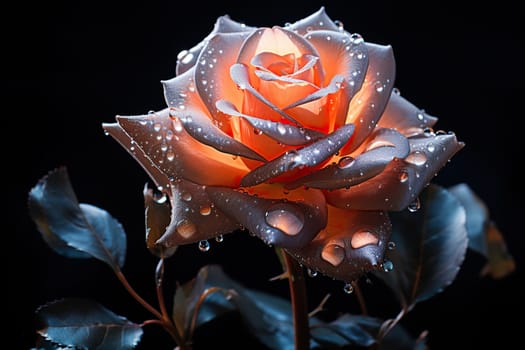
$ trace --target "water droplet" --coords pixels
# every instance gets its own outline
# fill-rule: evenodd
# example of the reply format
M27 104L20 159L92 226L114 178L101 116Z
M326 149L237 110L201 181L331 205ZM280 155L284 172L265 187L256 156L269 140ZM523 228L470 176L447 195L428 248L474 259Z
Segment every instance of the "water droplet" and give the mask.
M153 127L154 131L159 132L161 129L161 124L159 123L155 123Z
M166 154L166 159L169 161L173 161L175 157L175 153L171 150L169 150Z
M343 169L347 168L351 166L355 163L355 159L354 158L349 156L345 156L345 157L340 158L338 162L338 167L342 169Z
M335 20L334 23L338 28L339 31L344 31L344 26L343 22L339 20Z
M357 249L361 248L368 245L377 245L379 241L378 237L370 231L362 230L361 231L355 232L352 236L351 240L351 244L352 248Z
M424 118L424 114L422 112L418 112L417 117L421 122Z
M181 63L186 64L190 63L193 60L194 56L193 54L185 50L186 52L186 53L181 59Z
M345 284L343 288L344 293L348 294L352 294L354 290L354 289L351 283L345 283Z
M199 211L201 215L205 216L210 215L212 210L211 206L207 205L203 205L205 206L201 206Z
M330 243L324 246L321 253L321 258L334 266L337 266L341 264L345 257L344 244L343 242L336 243Z
M395 250L396 246L395 242L391 241L388 244L388 249L391 250Z
M418 197L416 197L416 199L409 204L407 208L410 212L415 212L419 210L421 206L420 201Z
M350 35L350 39L354 44L358 44L364 41L361 35L357 33L354 33Z
M206 240L201 240L200 242L199 240L198 246L199 250L203 252L206 252L210 250L210 243Z
M400 88L394 87L392 91L394 94L400 96L401 94L400 90L398 89Z
M155 202L159 204L163 204L167 202L168 198L169 197L165 194L167 193L160 193L156 192L153 194L153 198Z
M183 237L184 238L188 238L192 236L192 235L196 233L197 229L194 223L188 220L184 219L179 222L176 228L177 233Z
M224 236L221 234L219 234L219 235L215 237L215 241L219 243L223 242L224 240Z
M177 59L181 59L185 57L189 52L188 50L183 50L179 52L177 56Z
M436 147L432 144L430 142L427 146L427 150L430 152L434 152L435 148Z
M407 171L403 170L399 175L399 181L402 183L404 183L408 181L409 177L409 175Z
M278 124L277 129L277 131L280 133L278 134L285 135L286 133L286 127L282 124Z
M288 235L295 235L299 233L302 229L304 225L304 218L301 212L297 212L293 213L284 209L278 209L276 210L268 211L265 216L266 216L266 222L271 226L280 230ZM302 216L298 216L299 213Z
M384 272L389 272L393 270L394 269L394 265L393 265L392 261L388 260L384 260L381 266Z
M192 197L191 193L187 192L183 192L181 198L185 201L191 201L192 199Z
M427 160L426 154L420 151L415 151L411 153L405 158L405 161L412 164L417 166L421 166L425 164Z
M375 86L375 88L376 92L380 93L383 92L384 88L383 82L382 84L380 81L377 81L374 86Z
M318 274L318 272L312 269L308 268L307 271L309 277L316 277Z
M258 135L262 135L263 131L262 133L262 130L255 128L254 129L254 134Z

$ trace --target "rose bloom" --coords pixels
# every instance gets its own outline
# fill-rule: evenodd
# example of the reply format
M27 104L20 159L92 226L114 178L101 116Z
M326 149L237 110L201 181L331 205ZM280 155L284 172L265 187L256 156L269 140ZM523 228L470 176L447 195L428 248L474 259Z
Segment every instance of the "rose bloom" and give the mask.
M366 272L382 265L391 230L388 212L417 208L419 194L438 171L463 145L454 134L431 130L437 120L401 96L394 87L395 65L392 47L365 42L360 35L346 32L340 23L332 21L322 8L308 17L283 27L257 28L238 23L225 16L218 18L212 33L196 46L179 54L175 77L162 82L167 105L165 109L143 115L116 117L116 123L103 124L104 129L131 153L147 172L160 190L168 195L171 211L168 227L155 244L165 248L202 241L244 228L268 244L283 248L307 268L349 283Z

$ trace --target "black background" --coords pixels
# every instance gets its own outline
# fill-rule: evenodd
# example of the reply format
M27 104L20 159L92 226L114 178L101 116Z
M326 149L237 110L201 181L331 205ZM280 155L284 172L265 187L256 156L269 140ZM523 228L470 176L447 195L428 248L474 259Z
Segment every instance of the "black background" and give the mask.
M133 321L140 322L150 316L126 293L107 266L97 261L72 260L56 255L42 240L26 210L27 193L45 173L56 167L66 165L79 200L106 209L122 223L128 235L128 253L124 270L131 284L148 300L155 302L153 273L156 261L144 246L142 189L148 178L141 168L113 139L104 135L100 123L113 121L116 114L131 115L165 108L160 80L174 77L177 52L192 47L210 32L217 17L228 13L232 19L254 26L282 25L305 17L324 6L331 19L342 21L348 31L360 33L368 41L393 46L397 64L396 84L403 96L439 119L436 129L453 130L466 145L437 176L434 182L446 186L465 181L486 201L492 216L500 228L517 263L517 272L502 281L477 276L485 261L470 251L456 281L433 299L420 303L402 323L415 335L428 328L430 349L508 348L519 340L523 293L520 285L523 265L523 181L518 166L523 159L523 123L524 45L519 10L502 1L462 8L453 3L423 2L411 6L394 2L310 1L250 2L145 1L140 3L125 1L110 2L84 1L37 5L25 2L15 10L4 11L4 95L4 173L10 177L3 183L8 190L4 253L6 257L7 289L8 322L14 329L3 341L16 343L14 348L27 349L34 343L34 310L41 304L61 297L80 296L92 298ZM273 252L249 235L234 233L221 244L213 242L210 252L202 253L193 245L184 247L169 261L167 289L173 288L175 279L183 283L194 275L206 263L220 263L231 276L249 286L286 296L286 282L267 282L281 270ZM201 348L221 347L226 344L257 348L234 319L202 332ZM309 280L312 308L327 291L333 295L326 307L344 311L357 312L354 296L343 295L341 283L319 277ZM380 284L362 285L371 315L394 316L398 308ZM140 349L170 349L169 340L163 332L152 326L147 327Z

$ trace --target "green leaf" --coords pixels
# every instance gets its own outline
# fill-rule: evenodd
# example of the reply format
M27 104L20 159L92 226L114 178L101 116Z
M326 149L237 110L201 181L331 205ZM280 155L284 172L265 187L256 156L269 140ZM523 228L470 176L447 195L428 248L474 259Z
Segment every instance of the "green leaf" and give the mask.
M59 344L63 346L78 347L89 349L106 350L122 349L123 350L135 348L141 338L143 331L140 325L135 324L123 317L115 314L101 305L89 299L77 298L68 298L52 302L42 306L37 311L37 318L42 325L37 332L48 341Z
M126 249L126 235L120 223L104 210L88 204L79 204L69 180L69 177L65 166L50 172L47 176L43 177L29 193L28 205L30 215L47 244L58 253L64 256L72 258L86 258L93 257L103 261L115 269L124 265Z
M150 188L148 188L146 183L143 193L145 207L146 229L146 244L149 250L158 257L165 258L172 256L175 252L178 246L167 248L163 245L156 244L158 240L165 232L167 227L170 223L171 207L170 209L169 201L164 193L158 195Z
M482 255L487 259L487 263L482 270L483 275L488 274L497 279L505 277L515 270L515 263L514 259L508 250L503 236L495 223L491 221L488 208L481 198L465 183L461 183L449 188L449 191L454 194L466 210L466 224L469 240L469 248L477 252Z
M406 211L392 213L391 218L393 229L391 240L395 243L395 250L388 252L387 257L394 265L393 271L387 272L373 272L392 289L402 303L404 309L408 310L416 304L433 296L441 291L454 280L464 259L468 243L465 212L463 207L453 194L443 188L436 185L430 185L421 193L420 200L421 206L419 210L415 212Z
M347 345L356 345L364 347L368 347L376 343L376 334L381 322L377 319L366 316L344 314L335 320L329 323L319 322L311 322L311 336L315 343L321 346L341 347Z

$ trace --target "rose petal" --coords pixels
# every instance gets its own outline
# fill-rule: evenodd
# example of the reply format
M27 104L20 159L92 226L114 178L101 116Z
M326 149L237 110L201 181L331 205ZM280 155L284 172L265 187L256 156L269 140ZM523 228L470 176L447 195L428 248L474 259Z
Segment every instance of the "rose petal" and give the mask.
M164 234L158 239L157 243L166 247L170 247L197 242L201 240L206 240L224 234L230 233L240 228L240 226L237 222L232 220L219 209L215 207L213 202L209 197L206 191L206 186L198 185L188 181L182 180L173 183L171 187L170 199L171 207L171 220Z
M232 103L238 108L242 107L243 92L238 89L234 81L229 77L230 67L236 62L240 48L250 32L242 32L244 33L224 34L219 34L215 35L208 40L198 59L198 63L195 68L195 85L204 103L214 118L227 124L227 120L221 119L215 107L216 102L222 99L226 99Z
M420 109L397 93L392 93L389 101L378 123L378 127L393 128L408 137L423 133L424 129L432 127L437 121L437 118L427 114L424 110Z
M331 79L337 75L342 75L346 81L339 83L339 87L343 88L341 97L337 101L337 106L334 107L335 114L331 118L334 122L331 128L336 128L345 123L350 102L354 96L362 87L369 62L369 58L367 46L361 36L349 35L345 33L322 30L323 31L314 31L307 34L305 38L314 45L319 52L319 56L325 72L326 79ZM328 84L327 80L324 84Z
M309 16L294 23L286 27L286 28L291 30L301 35L303 35L311 31L316 30L323 30L339 31L339 27L329 18L325 11L325 7L321 7L318 11Z
M193 69L181 75L166 81L162 81L165 97L167 102L170 107L170 116L178 118L188 133L197 140L222 152L241 156L260 161L266 160L256 152L240 142L225 133L215 125L206 113L206 109L198 95L192 87L193 81L192 75Z
M162 188L163 189L168 187L170 182L167 175L160 170L150 159L144 152L142 148L134 146L134 141L124 130L118 123L102 123L103 128L107 134L112 136L115 140L131 154L143 168L158 188Z
M371 136L369 141L365 145L366 151L355 158L349 157L342 157L337 164L331 164L315 172L309 174L285 185L289 189L301 186L323 189L337 189L352 186L365 181L381 173L390 162L395 158L403 158L407 156L410 150L409 141L402 135L393 129L382 128L375 131Z
M277 158L249 172L241 181L241 186L253 186L280 175L298 168L313 167L320 165L324 161L334 155L348 140L352 136L353 130L353 125L349 124L343 126L324 138L301 149L289 151Z
M236 117L244 118L246 120L256 129L270 137L281 144L297 146L313 142L325 136L326 135L311 129L299 128L295 126L271 121L249 116L239 112L231 102L221 100L216 103L218 109L225 114Z
M327 201L331 204L340 208L349 208L363 210L403 210L416 200L421 191L454 154L465 145L457 140L454 134L423 136L409 139L411 153L404 159L395 159L389 163L382 173L364 182L349 188L326 192Z
M143 164L144 167L156 167L172 181L182 178L204 185L215 185L237 187L242 176L247 173L248 169L241 160L216 150L197 141L187 133L178 118L172 119L169 115L169 108L152 114L135 116L117 116L117 121L122 129L128 134L131 140L129 148L138 148L144 153L145 157L135 157L140 162L145 160L150 164Z
M238 63L231 66L230 71L230 75L233 80L237 85L240 90L245 90L253 96L260 102L268 107L274 112L279 115L283 118L297 125L301 125L297 121L288 115L279 108L274 104L263 96L251 85L248 74L248 68L243 64L238 64ZM272 118L266 118L270 120Z
M341 154L347 154L355 150L374 129L385 108L386 105L389 100L395 76L395 65L392 47L366 43L369 58L369 62L364 83L359 91L350 102L347 118L345 123L355 123L356 129L354 135L348 144L341 150Z
M236 22L229 18L230 17L226 15L218 18L211 33L201 42L189 50L184 50L177 56L176 75L180 75L194 66L207 40L220 33L229 33L250 32L256 28L248 26L244 24Z
M207 191L217 207L239 223L267 244L287 248L300 248L306 244L325 226L327 218L326 207L323 195L319 191L314 201L291 201L284 199L269 199L263 198L227 188L213 187L208 187Z
M380 211L362 211L341 209L328 205L328 222L325 228L308 244L304 247L299 249L287 249L287 251L306 267L312 270L348 283L356 280L364 274L378 267L383 262L385 250L388 244L391 233L391 225L387 214Z

